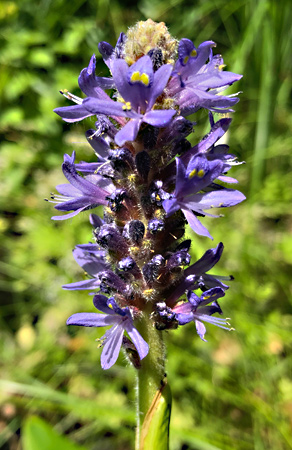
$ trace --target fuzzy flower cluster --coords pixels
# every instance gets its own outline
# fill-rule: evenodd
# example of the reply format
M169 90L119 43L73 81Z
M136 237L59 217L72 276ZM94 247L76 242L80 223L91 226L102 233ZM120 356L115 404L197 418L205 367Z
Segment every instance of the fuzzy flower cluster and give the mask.
M56 210L64 214L54 216L53 220L63 220L102 205L105 211L102 219L94 213L89 216L93 230L93 243L78 245L73 252L75 260L86 271L87 279L63 286L69 290L88 290L94 293L93 302L99 313L76 313L68 319L67 324L91 327L110 327L101 339L102 350L101 363L103 369L107 369L115 363L122 346L137 369L149 350L148 344L139 331L139 322L146 319L162 332L194 321L200 339L205 340L205 322L226 329L231 329L226 319L215 316L222 313L218 301L229 287L224 283L232 278L212 275L208 273L219 260L223 250L223 243L209 250L197 261L191 264L190 248L192 240L184 239L186 223L199 235L212 238L207 228L208 217L219 217L217 209L238 204L246 198L239 191L225 186L238 182L228 175L230 168L238 162L227 146L217 142L228 130L231 120L225 116L214 123L213 113L228 113L239 100L237 95L220 95L224 90L242 77L224 70L223 57L213 54L214 41L205 41L197 47L188 39L177 41L170 36L164 23L155 23L150 20L139 22L125 34L121 33L115 48L105 42L99 43L99 51L110 72L110 77L98 77L95 73L96 59L94 54L87 67L81 71L78 81L85 98L78 97L66 91L62 93L75 104L54 110L65 122L76 122L92 116L96 127L86 132L86 137L95 154L95 161L76 163L75 154L65 155L62 167L67 183L57 186L59 194L52 197ZM193 147L187 138L193 131L196 124L186 118L200 109L205 109L209 112L210 132Z

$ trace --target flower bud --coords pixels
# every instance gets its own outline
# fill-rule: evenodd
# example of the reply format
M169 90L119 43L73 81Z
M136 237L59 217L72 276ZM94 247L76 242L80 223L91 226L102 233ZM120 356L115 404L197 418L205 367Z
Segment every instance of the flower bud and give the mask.
M160 269L163 267L165 261L162 255L158 254L159 255L156 255L151 259L149 263L145 264L142 269L144 278L147 283L150 283L156 280L159 274Z
M155 321L155 325L156 329L161 330L170 329L174 329L178 327L178 323L176 319L176 315L171 308L168 307L165 302L160 302L156 304L156 312L154 313Z
M155 234L163 230L164 228L164 221L161 219L154 218L156 219L151 219L148 223L148 230L151 234Z
M110 250L119 254L127 253L128 249L127 243L123 237L115 226L110 224L103 224L95 235L97 243L103 248Z
M150 56L153 66L154 73L156 71L162 66L163 62L163 54L161 49L157 48L153 48L148 52L148 56Z
M119 172L126 169L130 169L133 170L134 166L134 160L132 155L130 151L126 148L121 148L119 149L111 150L109 154L109 159L114 170L118 171Z
M101 272L98 274L98 278L100 281L100 290L105 293L109 293L117 291L124 295L128 292L128 287L124 281L117 275L113 272L109 270L110 271L105 271Z
M143 239L145 231L145 227L143 223L141 221L137 220L132 220L126 224L123 230L123 236L127 239L131 241L132 241L132 243L136 245L140 245Z
M189 253L186 253L188 252L184 250L180 250L171 255L167 262L167 268L170 269L170 270L180 266L189 265L190 263L191 257Z
M150 193L151 202L156 204L157 206L161 206L164 200L165 200L169 199L170 195L162 189L163 183L162 181L158 180L154 182L151 188Z
M111 210L111 211L116 212L120 211L123 206L122 202L126 197L126 191L122 189L117 189L109 196L105 198L109 201L109 206Z
M137 268L137 265L134 259L128 256L129 257L124 258L120 261L118 263L118 269L125 272L129 272L133 271L133 269Z

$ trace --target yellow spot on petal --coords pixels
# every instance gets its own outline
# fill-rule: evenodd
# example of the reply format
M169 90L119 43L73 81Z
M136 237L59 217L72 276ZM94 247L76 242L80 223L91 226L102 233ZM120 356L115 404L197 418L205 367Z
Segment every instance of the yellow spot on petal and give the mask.
M150 85L149 84L149 75L145 74L147 73L142 73L140 79L142 83L146 86Z
M197 55L197 51L194 49L193 49L190 55L192 57L196 57Z
M132 82L135 82L140 81L140 72L138 71L134 72L133 72L130 79L131 79Z
M183 64L186 65L189 59L189 56L186 56L183 60Z
M130 78L131 82L133 83L140 82L146 86L146 87L148 86L150 81L149 79L149 75L145 73L142 73L142 74L138 71L134 72L133 72Z
M201 178L205 175L205 171L202 169L201 168L198 172L198 176Z
M194 168L190 173L188 178L191 179L195 176L196 176L197 172L196 168L195 170Z

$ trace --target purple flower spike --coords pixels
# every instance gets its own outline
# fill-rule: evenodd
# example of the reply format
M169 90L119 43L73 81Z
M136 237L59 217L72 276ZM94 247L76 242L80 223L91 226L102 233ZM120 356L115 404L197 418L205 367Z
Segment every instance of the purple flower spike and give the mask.
M128 307L120 308L115 301L113 297L109 298L102 295L96 295L93 302L96 308L105 314L91 313L77 313L68 318L67 325L74 325L92 327L112 326L112 328L106 331L105 335L101 338L103 349L101 357L101 365L104 370L109 369L117 360L122 344L124 332L127 332L136 348L141 360L148 354L149 346L134 326L130 309Z
M94 126L85 132L85 136L94 153L94 159L75 162L75 152L70 156L66 154L61 168L68 183L57 186L59 195L51 197L57 210L65 212L64 216L53 216L54 221L74 217L80 212L103 206L99 211L101 217L91 213L92 241L78 246L73 250L74 259L85 272L83 280L62 286L67 290L88 290L99 313L77 313L68 319L67 324L91 327L110 326L101 339L101 364L103 369L108 369L116 362L122 345L131 364L137 369L145 370L143 360L150 348L133 324L139 324L156 334L156 342L151 339L153 368L163 367L163 350L160 336L163 331L176 329L180 326L194 321L199 337L205 341L205 322L230 330L227 319L218 318L215 313L223 314L217 300L224 296L232 276L217 276L208 272L219 262L223 249L223 243L208 250L198 261L192 261L192 239L186 239L187 222L197 235L213 238L201 222L201 216L221 217L212 213L211 209L233 206L246 199L242 193L227 186L238 181L228 174L231 168L239 163L227 144L221 140L231 124L231 118L223 117L215 122L214 113L228 113L238 101L238 94L222 96L220 94L242 76L225 70L222 55L213 55L214 41L206 41L195 47L192 41L184 38L179 42L171 36L163 22L156 23L149 19L145 22L140 21L125 34L121 33L115 46L103 41L97 46L110 73L108 77L97 76L95 54L79 75L78 82L84 98L78 97L65 90L62 94L76 105L58 108L54 111L67 122L75 122L93 116ZM193 144L189 138L198 123L185 117L201 108L207 109L210 125L208 133Z

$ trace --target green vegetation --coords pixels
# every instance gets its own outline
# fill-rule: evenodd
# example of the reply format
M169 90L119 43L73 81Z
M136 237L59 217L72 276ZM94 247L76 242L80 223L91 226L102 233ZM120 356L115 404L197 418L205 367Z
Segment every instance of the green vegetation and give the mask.
M223 54L228 69L245 75L234 89L243 91L231 127L229 142L232 152L248 164L234 168L231 174L239 179L239 187L247 196L247 201L225 213L225 218L215 220L208 226L215 242L194 235L192 249L195 258L220 241L224 241L225 251L219 265L221 274L234 274L235 280L221 305L225 316L231 317L236 331L231 333L208 325L207 343L202 342L191 325L170 333L168 339L168 377L174 400L171 428L171 450L284 450L292 448L291 426L292 420L291 342L292 180L291 96L291 6L289 0L203 0L192 2L185 0L140 0L134 9L129 1L49 0L0 1L0 136L1 144L0 163L1 251L0 274L1 316L0 339L0 448L18 450L20 435L24 450L45 449L79 449L128 450L134 447L135 407L134 372L121 357L111 371L103 372L100 366L100 353L94 340L102 335L103 329L68 329L64 323L70 314L88 309L90 302L87 293L62 291L61 285L81 279L82 273L70 254L75 245L92 239L87 213L62 223L52 223L53 206L43 200L60 183L64 182L60 168L64 154L77 150L78 159L91 160L91 150L83 138L87 123L67 125L52 112L52 108L69 104L57 91L66 88L79 96L77 77L102 39L114 44L119 34L137 21L149 18L166 22L175 38L189 37L197 45L204 40L213 39L217 44L217 52ZM205 131L206 115L202 113L195 133L198 139ZM97 74L107 75L107 68L99 58Z

